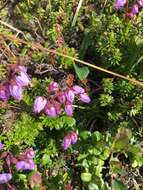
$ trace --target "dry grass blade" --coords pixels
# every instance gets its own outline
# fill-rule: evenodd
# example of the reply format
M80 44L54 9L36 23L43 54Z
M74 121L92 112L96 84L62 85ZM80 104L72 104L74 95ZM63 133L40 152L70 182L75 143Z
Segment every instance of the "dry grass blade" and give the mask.
M72 60L78 63L82 63L80 64L85 65L87 66L95 69L109 74L123 79L126 80L130 81L131 82L135 85L141 87L143 87L143 82L137 80L123 75L119 74L103 68L89 63L85 61L78 59L62 53L55 51L57 50L45 48L40 44L29 42L25 41L21 39L19 39L12 35L8 35L0 34L0 38L10 39L8 40L14 41L18 43L22 43L28 45L32 48L41 50L41 51L46 53L48 54L50 53L58 55Z
M72 27L75 26L77 20L78 14L83 2L83 0L79 0L79 2L74 16L72 23Z
M0 24L1 24L17 32L18 33L24 33L22 31L18 29L7 23L1 20L0 19Z

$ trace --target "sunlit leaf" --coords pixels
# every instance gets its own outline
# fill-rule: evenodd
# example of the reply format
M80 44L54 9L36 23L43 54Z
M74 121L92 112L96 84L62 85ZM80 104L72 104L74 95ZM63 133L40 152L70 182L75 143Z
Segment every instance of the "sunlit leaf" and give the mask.
M75 64L74 63L74 68L77 75L80 80L82 80L86 79L89 73L89 71L88 67L80 67Z

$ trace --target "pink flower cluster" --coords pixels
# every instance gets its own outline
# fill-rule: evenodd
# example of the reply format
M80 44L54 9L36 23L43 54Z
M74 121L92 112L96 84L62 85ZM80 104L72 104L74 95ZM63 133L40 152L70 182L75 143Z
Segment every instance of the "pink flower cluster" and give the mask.
M4 101L7 101L11 95L14 99L19 101L22 100L22 96L23 88L28 86L30 83L30 79L27 73L27 68L25 66L17 65L19 64L14 64L10 66L10 70L8 78L10 79L4 83L0 85L0 99Z
M19 170L33 170L35 169L35 165L33 159L35 156L35 154L32 148L28 149L27 149L21 154L20 155L17 162L16 163L16 169Z
M76 133L72 131L73 132L70 132L64 137L63 142L63 146L64 150L67 150L71 144L75 144L77 142L78 136L77 138L77 133Z
M143 7L143 0L138 0L130 7L129 7L127 12L126 15L127 18L130 19L134 18L134 16L138 14L140 9ZM127 3L127 0L116 0L114 5L116 9L120 9L124 7Z
M13 164L16 165L16 169L19 171L20 170L33 170L35 169L35 165L33 159L35 157L35 153L33 149L31 148L29 148L27 149L19 155L18 156L14 156L11 152L7 151L6 153L6 151L1 154L1 159L4 159L5 161L4 165L8 167L9 171L13 170L12 169L12 167L11 167ZM9 182L12 178L12 174L11 172L9 173L4 173L0 174L0 184L3 184Z
M143 6L143 0L137 0L136 3L135 3L131 6L126 14L126 17L129 19L135 18L133 17L136 16L139 12L140 10Z
M64 110L68 116L72 116L73 114L73 108L72 103L73 105L76 96L83 102L88 103L91 101L89 96L85 93L85 91L82 87L77 85L70 87L66 87L66 89L62 89L59 85L58 83L53 81L53 82L50 83L48 87L49 98L48 100L44 97L43 96L39 96L35 99L34 104L34 112L36 113L40 113L43 109L45 113L45 114L51 117L55 117L61 114L62 112L62 108L64 105Z

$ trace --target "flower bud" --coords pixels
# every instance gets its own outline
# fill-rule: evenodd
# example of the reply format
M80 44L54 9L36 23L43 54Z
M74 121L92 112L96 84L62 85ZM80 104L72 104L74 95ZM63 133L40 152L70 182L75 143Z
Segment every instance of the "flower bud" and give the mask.
M25 155L26 153L26 158L29 159L31 159L35 157L35 153L33 149L31 148L30 148L26 150Z
M134 15L132 12L128 12L127 11L126 16L128 19L132 19L134 16Z
M26 73L27 72L27 68L25 66L17 64L12 64L11 63L10 68L12 72L17 72L21 71Z
M59 92L58 94L58 98L57 96L59 102L61 103L65 103L66 99L65 93L63 92Z
M65 111L68 116L72 116L73 115L73 111L72 104L70 103L66 103L65 107Z
M57 115L56 109L54 105L49 102L46 104L45 111L46 115L50 116L51 117L56 117Z
M2 150L4 146L0 141L0 150Z
M131 11L134 15L137 14L138 14L139 10L139 8L137 4L135 4L134 6L133 4Z
M18 161L16 164L16 169L19 170L23 170L25 165L25 161Z
M27 68L25 66L19 65L18 64L18 69L21 71L26 73L27 72Z
M6 183L12 179L12 174L10 173L2 173L4 174L0 174L0 184L2 184Z
M83 102L88 103L91 101L90 97L85 93L79 95L79 99Z
M125 6L126 2L126 0L116 0L114 5L116 9L119 9Z
M18 76L15 77L15 80L17 84L18 85L23 87L24 86L28 86L30 84L30 80L28 75L27 74L27 73L20 71Z
M16 169L19 170L34 170L35 169L35 165L33 161L34 160L31 160L27 161L18 161L16 164Z
M50 92L54 92L59 90L59 84L58 83L53 81L53 82L50 83L48 87L48 88Z
M14 83L11 83L9 86L9 90L11 95L14 99L19 101L22 100L22 92L23 90L21 89L23 88Z
M45 107L47 102L46 98L45 98L41 96L40 96L36 98L34 102L34 112L36 113L40 113Z
M67 186L66 184L66 189L64 190L73 190L73 186L72 186L71 182L68 182Z
M53 101L53 104L56 110L56 114L59 115L61 112L61 106L59 102L55 101Z
M77 134L74 132L70 132L69 134L71 139L71 143L74 144L77 142Z
M85 93L85 90L80 86L76 85L72 87L73 90L75 94L78 94Z
M9 90L9 89L8 85L2 85L4 86L0 86L0 99L4 100L2 101L7 101L10 95Z
M72 103L74 102L74 96L75 98L74 91L72 90L67 90L65 93L67 100Z
M71 139L69 135L66 135L63 140L63 146L64 150L67 150L71 144Z
M34 170L35 168L35 164L33 160L32 159L28 160L29 167L28 165L29 169L30 170Z
M140 7L143 7L143 0L138 0L137 2Z

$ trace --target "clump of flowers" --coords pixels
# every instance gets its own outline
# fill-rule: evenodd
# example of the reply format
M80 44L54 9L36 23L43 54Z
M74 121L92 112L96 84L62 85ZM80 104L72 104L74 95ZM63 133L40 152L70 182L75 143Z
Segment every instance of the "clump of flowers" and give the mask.
M4 165L4 166L8 166L7 167L10 172L8 173L4 173L0 174L0 184L3 184L9 182L12 178L12 165L15 165L17 170L19 171L20 170L34 170L35 168L35 164L33 160L34 156L35 158L35 153L33 149L31 148L27 148L29 149L24 150L24 152L23 152L17 156L15 156L9 151L5 151L1 153L1 159L5 160Z
M72 131L70 132L64 137L63 142L63 146L64 150L67 150L70 146L72 144L76 144L77 140L78 140L77 133Z
M9 68L8 80L4 82L0 86L0 99L4 101L7 101L11 95L15 100L21 101L19 100L22 100L22 95L23 89L29 85L30 83L30 79L27 73L27 68L24 66L23 66L16 64L12 64L14 65L10 65Z
M48 92L49 96L50 97L46 98L42 96L39 96L35 99L34 104L34 111L35 113L39 113L44 110L44 111L46 115L51 117L55 117L61 114L62 112L62 107L68 116L72 116L73 114L73 104L75 100L75 98L77 98L81 101L85 103L89 103L91 101L90 98L85 91L83 87L77 85L71 86L67 86L63 88L56 82L54 81L50 83L48 87Z
M139 12L140 10L143 6L143 0L137 0L133 5L127 8L127 10L126 15L125 13L126 18L131 19L135 17ZM116 0L114 4L115 8L118 10L122 8L124 8L127 3L127 0Z
M35 154L32 148L28 149L27 148L24 152L19 155L18 160L16 163L16 169L19 170L33 170L35 169L35 165L33 159L35 156Z

